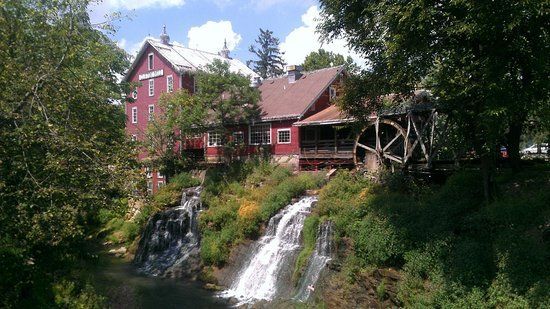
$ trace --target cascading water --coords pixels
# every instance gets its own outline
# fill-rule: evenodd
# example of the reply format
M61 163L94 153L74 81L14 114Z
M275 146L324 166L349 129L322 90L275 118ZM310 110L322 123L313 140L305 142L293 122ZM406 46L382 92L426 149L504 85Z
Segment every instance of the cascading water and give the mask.
M138 266L140 271L155 276L162 275L179 276L183 274L189 274L195 265L195 260L192 264L189 259L198 259L199 247L199 239L197 215L201 208L200 194L203 189L200 187L194 187L183 190L180 206L175 207L156 213L148 222L144 232L142 235L134 261Z
M315 197L304 197L297 202L286 207L270 219L265 236L262 237L257 241L254 253L229 290L223 292L221 296L237 298L241 303L251 303L258 300L272 300L277 295L280 284L280 274L285 266L288 268L293 266L292 262L299 250L301 234L305 219L310 212L312 205L318 199Z
M314 252L308 261L308 265L306 271L302 277L299 287L298 292L294 298L296 300L303 302L307 301L310 296L319 277L327 262L331 260L332 252L332 244L331 240L332 236L332 221L325 221L318 227L316 246Z

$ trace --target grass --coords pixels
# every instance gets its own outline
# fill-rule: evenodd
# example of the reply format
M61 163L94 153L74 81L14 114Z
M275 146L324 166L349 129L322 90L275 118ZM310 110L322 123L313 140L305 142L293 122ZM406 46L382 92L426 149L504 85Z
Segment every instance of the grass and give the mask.
M318 215L311 215L307 217L304 223L303 234L304 245L297 258L292 278L294 284L297 284L307 266L307 263L309 258L315 249L317 237L317 233L320 219Z
M289 203L294 198L299 196L309 189L318 188L323 181L322 177L315 174L301 174L295 175L286 168L259 161L252 161L245 163L237 163L228 167L209 170L207 174L203 196L203 202L207 209L198 217L202 236L201 243L201 258L206 265L222 265L227 262L231 248L237 244L247 239L255 239L261 234L261 228L269 219L273 215Z
M457 172L442 186L429 186L412 182L404 176L393 176L382 185L369 183L361 177L348 172L341 172L321 190L316 215L335 221L335 232L344 255L339 257L342 264L341 276L346 276L351 283L355 280L354 273L373 267L391 267L401 270L404 279L398 285L398 299L405 307L503 307L526 308L549 307L550 271L547 265L550 255L548 239L544 239L544 233L548 233L550 190L550 169L546 165L529 169L518 173L502 172L497 177L498 197L490 204L484 203L480 174L474 171Z

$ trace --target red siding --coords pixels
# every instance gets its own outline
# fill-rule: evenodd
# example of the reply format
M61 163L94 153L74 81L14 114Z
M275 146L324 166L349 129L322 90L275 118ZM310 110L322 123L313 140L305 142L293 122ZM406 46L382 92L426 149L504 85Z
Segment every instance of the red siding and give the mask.
M141 84L137 87L138 93L137 98L134 103L127 102L125 105L126 117L126 131L128 135L136 135L141 142L144 138L148 122L149 105L153 105L156 113L161 112L158 103L161 94L167 92L167 76L172 75L173 78L174 90L179 89L182 84L191 91L193 90L193 80L192 76L184 75L183 80L180 80L180 75L176 73L166 60L156 52L153 48L149 46L138 61L135 69L129 77L128 81ZM149 79L139 81L138 76L140 74L163 69L163 75L154 78L154 96L149 96ZM164 181L164 178L158 178L156 171L153 171L152 178L148 178L147 181L153 181L153 192L157 191L159 181ZM152 70L148 70L148 54L153 53L154 57ZM132 108L137 106L137 124L132 123ZM138 155L138 159L143 161L147 156L147 152L143 149Z

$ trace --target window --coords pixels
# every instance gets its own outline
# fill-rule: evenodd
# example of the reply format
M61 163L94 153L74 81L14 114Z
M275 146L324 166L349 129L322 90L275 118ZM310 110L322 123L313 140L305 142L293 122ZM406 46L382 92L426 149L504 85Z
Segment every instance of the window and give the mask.
M148 108L148 121L150 122L154 120L154 105L149 105Z
M337 94L336 89L334 86L330 86L329 89L329 97L330 101L333 101L336 97Z
M153 192L153 182L150 180L148 180L147 183L147 192L148 194L152 194Z
M132 134L131 136L131 140L132 142L136 142L137 140L137 135L136 134Z
M244 144L244 133L241 131L236 131L238 132L233 132L233 142L236 144Z
M165 182L162 180L161 180L157 182L157 186L159 189L165 185Z
M168 75L167 78L167 92L173 92L174 88L173 80L173 76L172 75Z
M146 168L146 178L150 179L151 177L152 179L152 172L150 168Z
M267 123L268 124L261 124L250 126L249 135L249 141L251 145L262 145L271 144L271 124Z
M131 117L132 116L131 120L133 124L136 124L138 121L138 114L137 107L132 107L132 113Z
M149 54L148 55L148 70L153 70L154 62L154 55L155 54L151 53Z
M149 96L154 96L154 79L150 79L149 82Z
M210 147L216 147L221 146L221 133L217 132L209 132L208 135L208 141L207 146Z
M279 129L278 131L277 129L278 137L278 141L276 141L280 144L290 144L291 142L291 130L289 129Z
M157 178L164 178L164 176L159 172L157 172Z
M138 95L138 92L137 87L133 90L132 95L132 97L134 100L137 99Z

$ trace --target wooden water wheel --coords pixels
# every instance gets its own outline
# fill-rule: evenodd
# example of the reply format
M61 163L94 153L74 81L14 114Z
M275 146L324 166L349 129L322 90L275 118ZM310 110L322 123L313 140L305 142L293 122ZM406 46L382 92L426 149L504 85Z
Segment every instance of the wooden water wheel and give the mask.
M381 165L393 165L397 164L402 165L406 162L406 158L410 148L407 131L395 121L388 119L382 119L377 116L377 119L366 126L356 138L354 150L354 161L356 166L362 166L371 170L376 169Z

